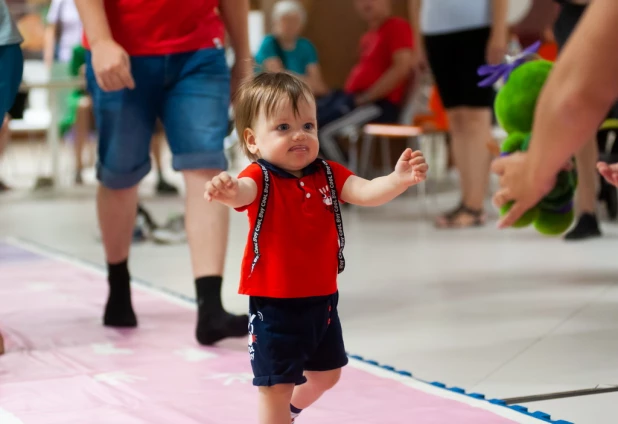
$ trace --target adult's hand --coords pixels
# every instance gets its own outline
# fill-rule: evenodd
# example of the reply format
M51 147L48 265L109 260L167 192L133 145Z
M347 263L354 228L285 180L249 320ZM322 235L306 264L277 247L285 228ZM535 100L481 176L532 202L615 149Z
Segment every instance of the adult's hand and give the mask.
M507 52L508 46L508 42L507 33L499 31L497 32L492 32L492 33L487 43L486 50L486 60L488 64L492 65L496 65L501 63L504 59Z
M493 172L499 176L500 188L493 197L493 202L495 206L500 207L508 203L513 202L509 211L499 220L498 227L503 228L510 227L528 210L537 204L546 194L550 192L555 182L555 178L545 181L541 181L531 172L527 158L528 153L521 152L517 152L508 156L496 159L492 164L491 168Z
M130 63L130 58L126 51L117 43L111 39L99 40L96 44L91 46L92 56L92 64L98 85L104 91L115 91L127 88L132 89L136 86L131 74Z

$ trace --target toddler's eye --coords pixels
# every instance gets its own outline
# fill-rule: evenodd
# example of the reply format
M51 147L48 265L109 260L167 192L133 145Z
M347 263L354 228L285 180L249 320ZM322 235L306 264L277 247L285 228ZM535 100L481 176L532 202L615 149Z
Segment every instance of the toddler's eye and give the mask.
M285 131L289 129L289 124L282 124L277 127L278 132L279 131Z
M309 131L314 129L314 127L315 127L313 123L307 123L304 125L304 129Z

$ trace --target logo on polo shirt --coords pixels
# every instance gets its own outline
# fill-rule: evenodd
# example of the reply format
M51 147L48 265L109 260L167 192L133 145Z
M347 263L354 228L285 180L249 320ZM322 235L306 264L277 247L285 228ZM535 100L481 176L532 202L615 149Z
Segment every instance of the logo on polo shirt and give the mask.
M326 208L329 212L334 213L333 202L329 186L327 185L322 188L318 190L322 196L322 200Z

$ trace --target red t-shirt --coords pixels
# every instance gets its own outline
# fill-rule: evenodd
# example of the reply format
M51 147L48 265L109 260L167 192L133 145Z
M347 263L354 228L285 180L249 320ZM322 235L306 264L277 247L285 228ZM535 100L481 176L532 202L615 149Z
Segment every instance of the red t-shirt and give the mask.
M114 40L118 43L132 56L153 55L161 55L186 52L207 48L223 46L224 41L225 29L218 12L219 0L104 0L106 14ZM89 49L87 40L84 34L84 46Z
M406 20L398 17L390 17L378 29L367 31L360 40L360 58L349 74L345 84L345 91L349 93L359 93L367 90L391 67L393 54L401 49L413 49L414 45L411 27ZM398 105L402 102L408 83L407 78L385 97L392 103Z
M278 298L295 298L331 295L337 291L339 239L328 181L323 164L319 159L303 170L303 177L298 178L265 161L259 160L268 170L269 180L269 193L264 215L257 239L259 257L253 268L253 263L256 256L254 238L264 187L264 177L262 169L257 163L253 163L240 173L239 178L248 177L255 181L258 189L256 199L249 205L236 209L240 211L247 211L250 227L242 263L239 293L244 295ZM328 161L333 173L338 198L351 172L340 164Z

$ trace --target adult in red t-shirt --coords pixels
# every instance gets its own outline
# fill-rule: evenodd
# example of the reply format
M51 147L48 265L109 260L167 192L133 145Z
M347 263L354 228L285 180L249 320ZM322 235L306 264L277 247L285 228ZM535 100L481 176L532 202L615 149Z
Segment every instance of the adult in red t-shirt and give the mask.
M113 327L135 327L137 323L131 300L129 268L127 264L137 206L137 185L150 171L150 142L157 118L163 123L173 157L173 169L183 172L187 193L186 227L198 300L198 321L196 336L201 344L210 344L229 336L241 337L247 334L247 316L233 316L223 309L220 295L228 229L228 213L225 207L202 201L202 189L209 180L228 166L223 150L223 141L227 133L230 96L240 78L252 72L248 39L248 0L75 0L85 29L85 44L88 49L86 72L88 88L92 96L99 135L97 177L100 183L97 199L98 214L108 269L109 295L104 314L104 324ZM230 73L223 48L226 29L237 60Z
M367 116L371 115L370 121L382 123L394 123L398 121L414 67L414 42L411 27L406 20L392 16L391 0L356 0L355 4L358 13L368 25L369 29L362 37L359 44L359 59L348 75L343 91L334 92L318 101L318 120L321 144L326 154L332 159L340 161L344 160L336 144L335 136L341 125L367 122ZM357 109L364 105L374 105L373 108Z
M365 103L373 101L385 100L396 106L400 106L404 98L411 71L413 41L411 28L407 21L398 17L389 17L375 27L371 27L362 37L360 41L360 55L359 60L349 74L345 84L345 92L357 95L356 103ZM379 81L381 86L375 87Z

